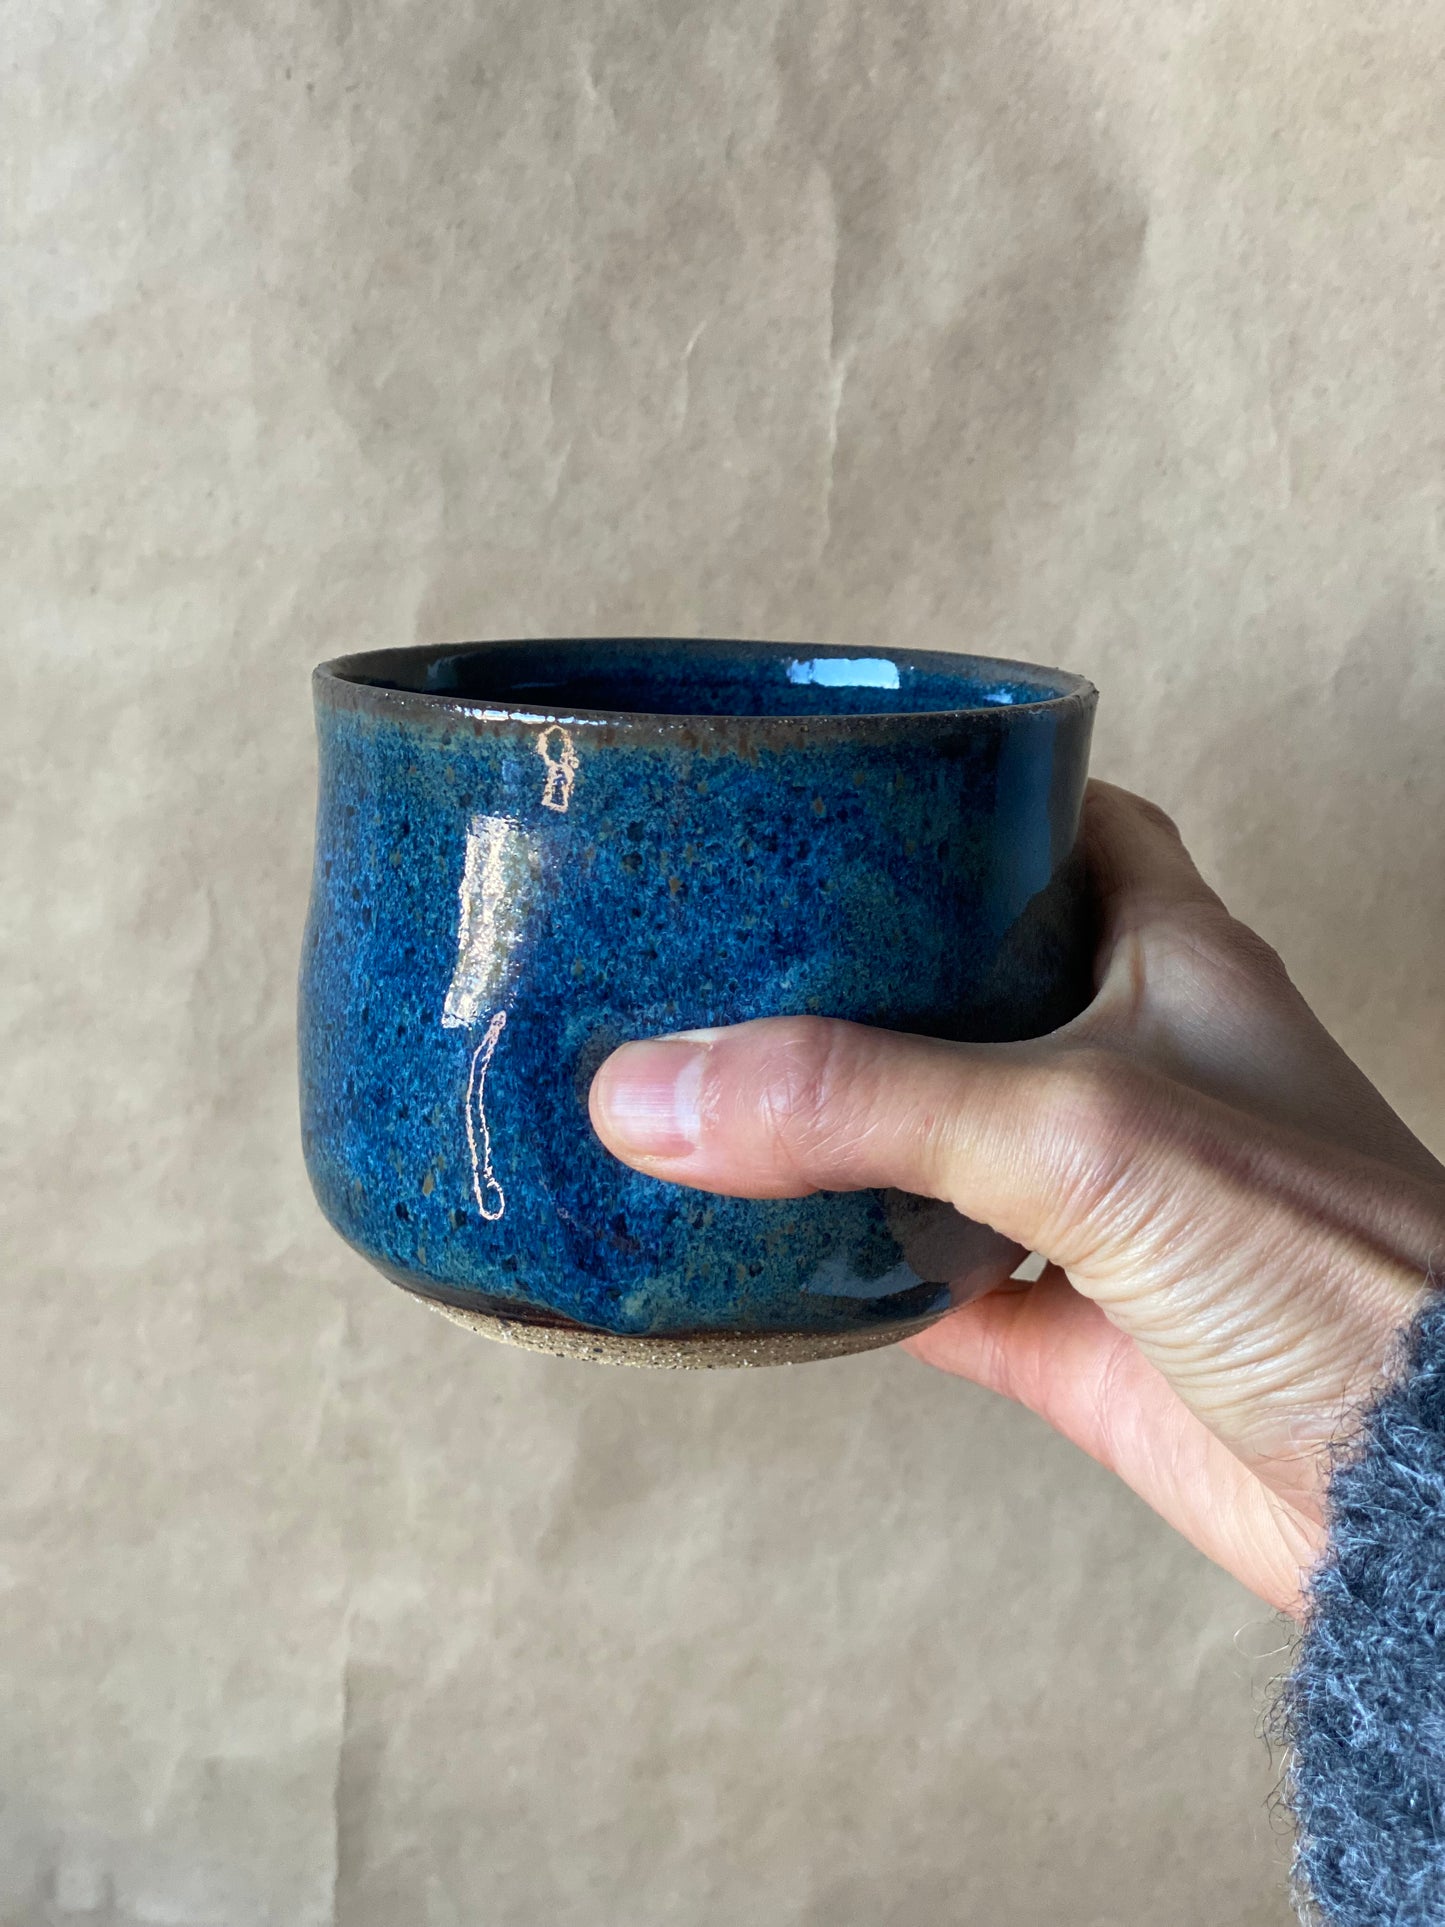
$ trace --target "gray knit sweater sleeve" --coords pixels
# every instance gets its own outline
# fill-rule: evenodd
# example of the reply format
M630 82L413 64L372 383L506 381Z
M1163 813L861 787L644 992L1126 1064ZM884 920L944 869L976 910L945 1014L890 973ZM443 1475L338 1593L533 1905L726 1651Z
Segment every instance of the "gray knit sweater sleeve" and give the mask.
M1330 1927L1445 1927L1445 1292L1433 1291L1404 1343L1401 1368L1364 1420L1357 1443L1336 1465L1329 1487L1329 1549L1312 1585L1299 1655L1280 1704L1280 1730L1292 1749L1290 1789L1297 1830L1297 1875L1307 1901Z

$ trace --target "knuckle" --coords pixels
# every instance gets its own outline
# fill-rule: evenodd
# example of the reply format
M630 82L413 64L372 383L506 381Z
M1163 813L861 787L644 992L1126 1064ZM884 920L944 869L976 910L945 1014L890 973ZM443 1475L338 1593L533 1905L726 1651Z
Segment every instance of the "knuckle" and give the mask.
M757 1119L777 1162L800 1174L806 1172L816 1184L818 1165L827 1163L835 1152L846 1122L840 1113L839 1098L848 1081L848 1069L852 1056L843 1025L823 1018L800 1018L790 1021L771 1050L755 1096Z
M1253 929L1235 918L1228 917L1224 939L1227 955L1234 964L1256 979L1274 986L1282 986L1290 982L1286 966L1278 951Z
M1166 939L1184 961L1232 983L1250 983L1273 989L1289 984L1289 974L1277 949L1219 904L1187 904L1172 912Z
M1176 822L1161 806L1149 799L1140 797L1135 799L1135 806L1141 819L1151 827L1182 846L1183 838Z
M1112 1051L1097 1047L1085 1047L1065 1054L1053 1068L1049 1100L1061 1149L1062 1188L1068 1213L1077 1222L1095 1222L1104 1217L1126 1183L1148 1131L1151 1105L1156 1095L1156 1081L1145 1068Z
M1056 1115L1067 1118L1076 1132L1091 1139L1117 1129L1123 1115L1133 1109L1133 1068L1122 1055L1104 1046L1090 1045L1063 1054L1051 1070L1051 1099Z

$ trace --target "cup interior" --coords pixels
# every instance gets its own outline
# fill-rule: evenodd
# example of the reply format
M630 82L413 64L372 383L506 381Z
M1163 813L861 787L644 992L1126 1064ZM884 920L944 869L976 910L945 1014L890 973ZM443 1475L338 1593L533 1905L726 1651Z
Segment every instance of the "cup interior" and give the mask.
M532 706L618 715L780 716L936 713L1051 703L1088 693L1089 684L1063 672L1005 660L942 653L737 641L650 638L514 641L376 652L326 666L343 681L508 708Z

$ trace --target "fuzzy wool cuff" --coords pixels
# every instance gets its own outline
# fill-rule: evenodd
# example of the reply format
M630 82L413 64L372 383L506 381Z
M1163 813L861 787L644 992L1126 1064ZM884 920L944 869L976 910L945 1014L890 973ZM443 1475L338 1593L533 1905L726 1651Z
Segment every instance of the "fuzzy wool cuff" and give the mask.
M1445 1292L1433 1291L1403 1342L1400 1366L1363 1420L1353 1447L1338 1460L1329 1485L1329 1548L1311 1586L1298 1657L1279 1704L1279 1730L1291 1748L1290 1795L1297 1828L1296 1874L1305 1910L1333 1927L1445 1927Z

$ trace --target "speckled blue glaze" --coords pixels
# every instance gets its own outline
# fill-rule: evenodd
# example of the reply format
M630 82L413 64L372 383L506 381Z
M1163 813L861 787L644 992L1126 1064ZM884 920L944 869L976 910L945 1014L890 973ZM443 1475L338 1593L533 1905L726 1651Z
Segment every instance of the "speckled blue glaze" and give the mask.
M773 1331L838 1332L913 1322L969 1292L978 1232L945 1208L892 1192L771 1201L718 1199L635 1173L610 1157L591 1132L585 1100L595 1067L622 1040L776 1013L818 1012L952 1039L1003 1040L1042 1033L1073 1015L1088 998L1090 945L1074 848L1096 693L1080 679L1016 664L932 654L730 642L592 641L388 650L321 666L314 677L320 756L316 865L300 985L303 1146L316 1195L333 1225L392 1280L444 1303L624 1336Z

